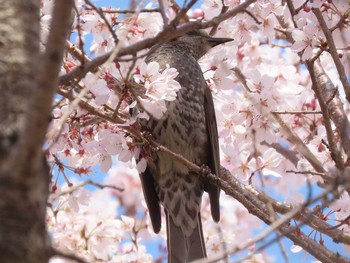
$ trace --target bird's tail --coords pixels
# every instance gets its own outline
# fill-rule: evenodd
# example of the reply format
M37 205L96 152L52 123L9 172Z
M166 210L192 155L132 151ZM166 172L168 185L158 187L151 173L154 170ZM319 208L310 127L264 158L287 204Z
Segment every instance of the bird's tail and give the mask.
M207 256L205 246L200 213L198 214L197 219L197 225L190 236L186 237L180 227L176 226L173 220L170 215L166 212L167 234L168 260L169 263L181 263L190 262Z

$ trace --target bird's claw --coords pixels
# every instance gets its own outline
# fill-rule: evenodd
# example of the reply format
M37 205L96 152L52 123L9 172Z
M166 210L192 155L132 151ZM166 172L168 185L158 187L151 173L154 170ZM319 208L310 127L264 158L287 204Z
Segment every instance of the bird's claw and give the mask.
M210 174L211 174L211 172L210 168L206 165L201 165L200 170L200 174L201 174L206 177Z

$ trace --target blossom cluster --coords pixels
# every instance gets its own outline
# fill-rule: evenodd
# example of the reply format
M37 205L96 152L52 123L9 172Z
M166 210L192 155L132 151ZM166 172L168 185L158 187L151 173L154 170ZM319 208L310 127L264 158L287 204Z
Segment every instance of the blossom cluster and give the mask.
M270 1L260 0L250 4L246 12L242 12L220 23L215 32L216 36L233 37L234 41L214 48L199 61L207 83L213 95L219 133L221 164L244 184L266 193L283 204L297 205L309 198L308 186L322 185L324 172L330 177L337 176L332 144L346 156L344 137L333 118L329 125L321 103L330 104L333 98L338 98L345 116L350 113L344 80L339 69L340 62L346 76L350 76L350 50L349 2L325 0ZM54 103L48 139L47 157L56 172L52 179L52 194L49 201L48 226L54 247L62 251L74 253L92 262L152 262L144 244L157 237L152 232L138 176L145 169L146 163L144 157L136 164L136 160L145 155L143 138L138 125L139 119L152 117L159 120L166 111L168 102L176 99L176 94L181 87L176 80L177 70L168 66L162 71L156 62L144 63L147 50L140 50L136 56L126 55L116 62L107 62L68 85L62 85ZM72 22L71 46L62 65L61 77L67 75L81 65L83 59L86 63L109 52L117 51L153 37L163 30L163 19L154 0L124 14L115 6L103 8L103 17L84 0L75 0L77 12ZM201 212L208 255L215 256L252 238L254 233L261 225L258 219L250 214L244 206L228 196L221 196L222 217L218 226L211 221L207 195L203 197ZM206 22L237 7L243 1L231 0L203 0L200 5L189 10L187 14L190 21ZM83 188L70 191L75 184L67 178L68 186L61 186L55 182L72 171L85 179L97 165L107 176L100 175L99 181L124 188L123 192L106 188L93 191ZM339 199L328 207L331 216L322 218L344 223L338 228L349 234L348 224L342 222L348 215L349 194L343 193ZM310 63L317 63L324 71L323 75L329 76L328 91L334 89L330 98L317 89ZM45 43L49 31L53 1L45 0L42 4L42 42ZM177 14L175 1L163 1L167 18L171 21ZM250 262L270 262L269 256L255 252ZM74 105L70 96L74 98L81 96L85 104ZM312 160L316 160L325 171L319 172ZM330 29L333 45L329 41L325 27ZM69 262L56 257L52 262ZM160 259L166 254L160 246ZM81 56L76 55L75 48L81 51ZM164 226L160 235L165 237Z
M176 99L177 92L181 87L179 83L175 79L178 74L177 70L174 68L170 68L169 65L160 73L159 63L153 61L148 64L144 62L140 64L139 73L134 75L135 83L144 83L145 91L146 98L138 97L142 106L148 114L149 114L155 119L160 119L166 111L166 101L172 101Z
M128 216L122 215L117 218L117 212L120 206L118 199L113 198L113 194L106 189L98 190L91 192L83 188L79 188L74 191L70 192L70 188L66 185L56 191L56 194L50 196L49 202L50 206L47 216L47 224L50 234L53 246L63 252L70 254L74 253L75 255L91 262L132 262L137 259L140 262L152 262L152 256L146 252L146 248L141 242L140 233L145 230L145 225L141 219L137 219ZM54 263L65 262L60 258L53 258L50 262Z

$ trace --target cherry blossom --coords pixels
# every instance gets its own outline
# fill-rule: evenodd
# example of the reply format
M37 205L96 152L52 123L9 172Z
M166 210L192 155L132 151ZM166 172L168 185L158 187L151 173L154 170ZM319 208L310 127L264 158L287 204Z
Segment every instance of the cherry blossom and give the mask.
M292 50L296 52L301 52L302 50L303 54L302 59L304 60L310 58L313 54L313 47L317 45L317 41L315 38L315 30L316 28L312 26L306 26L301 30L297 29L293 30L292 34L294 39L295 39L295 42L292 47Z
M318 192L328 191L332 178L340 178L341 170L346 175L349 164L346 147L347 138L339 129L339 122L346 122L349 111L348 81L350 69L349 50L350 30L348 18L350 7L348 1L327 1L323 0L303 1L260 0L253 3L243 12L203 30L218 37L232 37L234 41L215 47L199 60L204 77L213 96L219 136L221 163L245 190L245 197L252 195L267 208L270 221L283 216L290 207L296 207L309 201L309 185ZM53 104L45 154L52 169L51 190L47 212L47 226L53 247L65 253L73 253L89 262L159 262L166 256L165 245L166 232L164 219L159 236L153 233L138 174L146 169L148 154L155 150L147 134L141 131L139 123L145 119L162 117L170 103L175 100L181 87L177 81L178 71L167 64L162 70L157 62L144 62L149 48L127 54L88 70L84 75L60 82ZM104 19L83 0L78 0L72 23L72 35L68 41L60 77L66 77L112 51L120 51L144 40L151 41L160 31L171 30L163 25L166 20L172 21L178 14L173 1L164 1L164 14L159 13L158 1L146 1L123 13L119 2L102 8ZM204 194L201 213L208 256L217 256L254 238L259 231L266 228L253 209L224 194L221 195L221 219L218 225L211 220L209 198ZM349 234L348 220L349 208L349 196L342 186L336 185L326 196L334 201L327 204L318 200L300 213L310 216L309 210L319 205L323 207L315 217L345 235ZM245 1L233 0L203 0L187 12L188 20L203 26L216 16L225 15ZM43 49L50 30L54 1L44 0L41 6L41 40ZM258 242L243 251L251 257L241 262L271 262L267 251L256 251ZM309 233L297 224L309 224L295 217L287 221L303 236L333 235L316 227ZM317 62L330 79L326 91L318 81L323 72L312 75ZM102 188L77 187L76 173L81 181L96 179ZM159 243L159 258L149 254L146 244L155 240ZM332 50L324 27L316 15L318 11L330 31L336 50ZM287 245L285 253L297 253L307 249L297 244ZM59 257L53 257L50 262L70 262ZM338 151L342 162L338 164L334 155ZM349 253L349 244L344 243L345 250L339 254ZM74 99L79 96L81 101L74 106ZM332 251L330 243L321 246ZM329 96L324 93L334 90ZM110 186L125 189L120 191ZM345 73L345 81L340 65ZM338 119L340 111L343 119Z
M159 120L166 110L166 106L165 101L172 101L176 99L177 92L181 87L175 79L178 74L177 70L168 66L161 72L159 72L159 64L156 62L150 62L149 64L143 63L141 64L139 69L140 73L134 76L136 83L144 82L144 84L146 91L145 93L146 97L138 97L141 104L146 111L155 118Z

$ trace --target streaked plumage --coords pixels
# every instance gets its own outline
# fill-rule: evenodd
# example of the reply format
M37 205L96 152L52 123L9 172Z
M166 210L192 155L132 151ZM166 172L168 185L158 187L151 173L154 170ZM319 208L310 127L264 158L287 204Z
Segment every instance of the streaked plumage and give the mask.
M202 33L196 31L166 43L152 48L146 62L157 61L161 68L165 68L166 64L177 69L179 73L177 80L182 87L177 96L177 100L167 103L167 113L159 120L150 119L143 129L150 131L156 141L176 153L180 154L190 161L198 165L208 165L213 173L218 174L219 168L219 154L217 128L212 96L197 60L201 57L212 47L232 39L212 38ZM220 220L219 201L219 189L203 180L200 176L188 170L185 166L164 153L160 152L148 159L148 166L145 172L140 175L145 197L149 210L154 231L159 232L161 225L160 203L165 209L167 224L169 262L188 262L200 258L206 257L200 214L200 208L203 191L209 192L212 216L215 222Z

